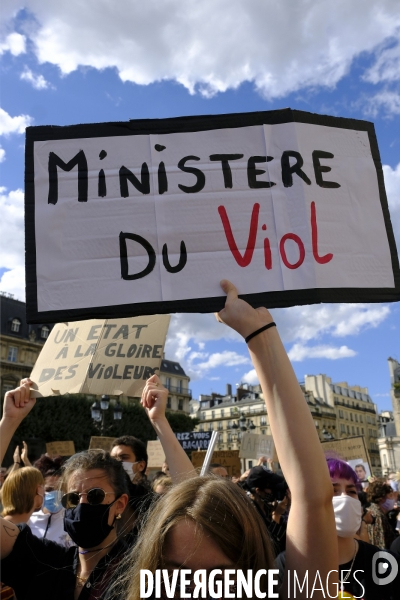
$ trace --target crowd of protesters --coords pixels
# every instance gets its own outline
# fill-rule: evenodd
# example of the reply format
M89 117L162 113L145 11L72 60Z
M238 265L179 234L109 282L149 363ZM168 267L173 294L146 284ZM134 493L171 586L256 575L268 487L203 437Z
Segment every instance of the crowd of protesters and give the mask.
M140 571L166 569L171 576L174 570L224 570L233 569L263 571L260 587L269 598L267 574L271 568L279 571L279 597L318 598L334 597L391 600L400 599L399 476L391 473L389 479L372 479L363 489L359 476L346 462L337 458L325 458L312 418L271 316L265 308L254 309L239 297L233 284L226 281L221 284L227 295L225 307L217 316L218 320L234 329L245 338L263 391L281 471L275 473L265 459L238 478L230 478L224 466L212 463L206 476L199 476L170 427L165 415L168 393L156 375L147 380L141 402L162 445L167 460L150 481L146 473L148 459L145 444L128 434L115 439L110 452L90 450L76 454L65 461L60 457L41 456L32 466L29 462L26 444L21 455L16 451L12 468L1 470L1 561L2 598L53 600L140 600ZM30 395L31 380L23 380L18 388L6 393L0 430L1 460L19 425L34 407L35 401ZM374 561L383 549L390 568L385 572L386 586L373 573ZM324 582L305 594L304 590L291 595L291 575L294 571L298 581ZM164 587L160 596L167 597Z

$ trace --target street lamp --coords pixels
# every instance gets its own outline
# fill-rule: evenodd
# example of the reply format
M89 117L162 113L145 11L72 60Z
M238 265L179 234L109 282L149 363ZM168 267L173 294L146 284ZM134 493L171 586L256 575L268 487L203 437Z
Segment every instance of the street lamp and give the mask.
M114 420L121 420L122 418L122 408L120 403L118 399L117 402L114 408Z
M112 423L108 428L105 424L106 413L108 412L110 405L110 397L107 395L103 395L100 400L100 402L97 400L92 404L91 409L91 416L93 420L95 427L100 431L100 435L104 436L106 431L112 428ZM113 408L113 417L114 421L120 421L122 418L123 410L119 400L118 399Z

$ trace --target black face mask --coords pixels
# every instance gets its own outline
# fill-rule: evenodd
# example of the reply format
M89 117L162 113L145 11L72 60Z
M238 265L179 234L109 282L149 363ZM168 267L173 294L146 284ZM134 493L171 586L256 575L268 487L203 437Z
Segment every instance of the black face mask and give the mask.
M264 503L271 503L275 501L275 494L267 492L265 492L265 496L261 498Z
M65 509L64 518L64 531L68 533L74 543L81 548L86 549L95 547L102 543L113 529L115 525L108 525L109 509L115 501L110 504L91 505L86 503L79 503L77 507Z

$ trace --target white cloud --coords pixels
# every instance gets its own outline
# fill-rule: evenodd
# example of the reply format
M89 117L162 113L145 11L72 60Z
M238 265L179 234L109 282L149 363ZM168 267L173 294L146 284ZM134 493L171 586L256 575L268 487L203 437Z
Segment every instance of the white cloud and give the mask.
M378 55L374 64L369 68L365 74L364 79L374 84L382 82L391 82L400 80L400 40L395 44L388 48L384 48Z
M394 170L388 165L383 165L383 170L385 182L385 186L387 194L389 207L398 253L400 256L400 162Z
M0 145L0 163L4 161L5 159L5 151Z
M16 56L26 52L26 40L25 36L18 33L14 32L5 37L4 41L0 42L0 55L8 51L13 55Z
M312 347L298 343L293 345L288 354L291 361L297 362L312 358L323 358L331 360L352 357L358 353L346 346L335 347L327 345L320 345Z
M279 330L285 343L299 341L303 343L319 338L323 335L331 335L335 337L344 337L350 335L356 335L365 329L378 327L390 314L390 307L386 305L372 304L320 304L316 305L297 306L278 310L274 310L274 318L278 325Z
M185 0L133 2L129 0L121 0L117 5L111 0L70 0L67 4L50 0L25 0L24 5L31 16L31 22L24 29L30 37L39 62L50 62L59 66L63 74L70 73L82 65L102 69L109 67L116 68L122 80L143 84L169 79L182 83L192 94L196 89L206 96L238 86L245 81L253 82L266 98L280 97L306 87L325 86L332 87L349 71L352 61L363 52L371 52L377 49L384 54L386 67L380 66L378 51L375 70L389 74L389 65L394 59L387 48L387 41L396 35L400 22L397 0L363 0L362 11L358 2L335 0L334 9L329 1L296 0L276 2L232 0ZM10 8L4 16L8 26L13 12Z
M384 89L377 93L364 97L362 101L364 114L375 118L382 109L388 116L400 114L400 93L394 90Z
M46 89L52 87L53 87L44 77L43 75L39 74L35 75L27 66L24 70L20 75L20 79L31 83L34 88L38 90Z
M25 301L25 266L19 266L4 273L3 274L0 280L0 291L13 294L16 299L23 301Z
M0 188L1 237L0 242L0 268L5 268L10 269L4 273L0 281L0 287L1 291L13 293L19 299L23 300L25 296L24 242L24 195L22 190L18 189L7 194L5 188Z
M0 135L8 135L14 133L20 134L25 133L25 128L29 126L33 121L32 117L26 115L22 115L11 117L4 109L0 108Z
M212 354L208 357L206 361L198 363L192 366L198 373L202 373L221 366L226 367L230 367L240 365L247 364L251 362L248 356L241 355L233 351L225 350L222 352L217 352Z
M241 382L250 384L251 385L255 385L259 384L259 382L255 369L253 369L243 375L241 379Z

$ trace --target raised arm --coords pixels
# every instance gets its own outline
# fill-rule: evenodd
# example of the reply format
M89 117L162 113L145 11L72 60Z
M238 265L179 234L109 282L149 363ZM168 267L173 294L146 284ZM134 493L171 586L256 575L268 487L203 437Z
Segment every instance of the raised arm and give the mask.
M27 416L37 400L30 398L30 380L23 380L22 385L15 389L10 391L5 394L3 409L3 416L0 422L0 462L2 462L13 435L22 421ZM9 521L0 517L0 554L2 559L9 555L13 548L15 542L19 533L18 527Z
M338 570L338 561L335 524L332 502L332 487L325 459L312 417L276 327L272 326L253 337L248 344L249 352L263 391L272 434L281 466L292 495L292 502L287 531L286 565L291 574L295 570L300 582L308 574L309 581L313 583L318 571L325 590L325 595L315 590L313 598L326 598L326 580L330 570ZM226 307L217 315L218 319L234 329L245 338L274 320L266 308L254 309L246 302L238 298L237 290L233 284L225 280L220 284L227 294ZM337 574L332 572L329 582L337 583ZM335 593L335 587L331 586L330 593Z
M22 421L29 413L33 407L36 401L34 398L30 399L30 391L31 381L28 379L24 379L18 388L8 391L5 395L3 407L3 415L0 424L0 464L2 462L11 440L15 432Z
M176 483L197 475L191 462L178 441L167 420L165 413L168 395L168 390L162 385L160 380L157 375L153 375L147 382L142 394L141 404L143 405L147 412L149 419L161 442L169 468L172 480Z

